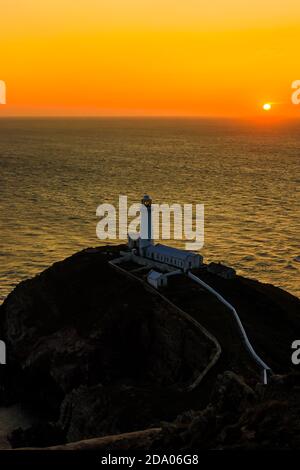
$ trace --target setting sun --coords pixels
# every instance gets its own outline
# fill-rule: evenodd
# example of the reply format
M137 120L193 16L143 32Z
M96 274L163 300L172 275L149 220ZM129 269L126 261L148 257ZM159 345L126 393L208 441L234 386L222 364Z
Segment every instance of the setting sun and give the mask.
M263 105L263 109L266 111L267 111L271 110L272 107L270 103L266 103Z

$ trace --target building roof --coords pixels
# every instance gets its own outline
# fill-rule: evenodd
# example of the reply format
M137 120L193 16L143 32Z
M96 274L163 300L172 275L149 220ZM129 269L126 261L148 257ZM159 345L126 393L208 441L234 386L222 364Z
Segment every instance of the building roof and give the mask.
M183 260L187 259L190 256L197 256L196 254L188 251L179 249L161 244L155 244L157 245L152 245L147 248L147 254L151 253L155 253L163 255L163 256L172 257Z
M160 278L160 277L164 275L163 274L154 270L152 270L148 273L147 278L147 279L156 280Z

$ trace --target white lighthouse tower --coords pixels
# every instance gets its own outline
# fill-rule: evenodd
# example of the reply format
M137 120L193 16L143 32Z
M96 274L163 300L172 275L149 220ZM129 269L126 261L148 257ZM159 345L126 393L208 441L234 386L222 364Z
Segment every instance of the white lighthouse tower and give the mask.
M140 255L143 256L146 248L153 244L153 238L152 215L152 198L148 195L144 195L141 201L141 218L139 247L140 249Z

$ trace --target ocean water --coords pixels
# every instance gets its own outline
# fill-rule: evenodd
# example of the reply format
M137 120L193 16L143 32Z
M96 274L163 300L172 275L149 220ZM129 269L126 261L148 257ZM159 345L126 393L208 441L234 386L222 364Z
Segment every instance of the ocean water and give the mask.
M299 197L300 171L300 122L254 123L224 120L184 119L0 119L0 298L4 299L18 281L34 275L53 263L85 247L103 244L96 236L96 207L105 201L117 204L119 195L127 195L130 203L140 201L140 196L146 192L158 203L203 203L205 207L205 242L202 252L206 261L222 261L236 268L240 274L279 286L300 297L300 220ZM170 241L174 246L181 246L178 241Z

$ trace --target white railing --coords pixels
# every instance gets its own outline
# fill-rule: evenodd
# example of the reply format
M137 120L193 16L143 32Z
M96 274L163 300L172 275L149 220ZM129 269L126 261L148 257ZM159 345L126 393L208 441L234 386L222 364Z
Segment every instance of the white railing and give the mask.
M188 277L189 277L214 295L221 302L229 309L230 309L234 316L237 323L246 347L251 355L258 365L262 368L263 374L263 383L266 384L268 383L268 375L272 372L270 367L265 363L255 351L253 347L250 342L242 323L236 310L226 299L214 289L199 278L190 272L187 273Z

